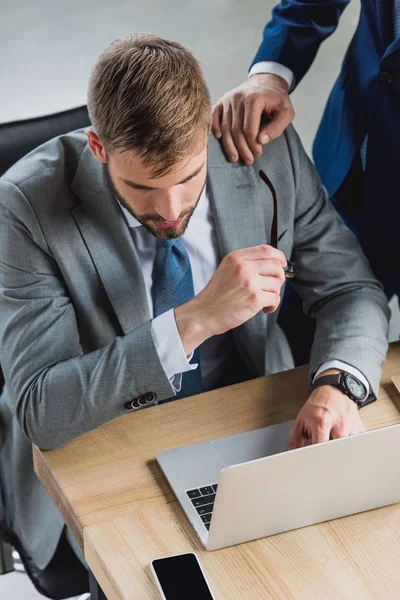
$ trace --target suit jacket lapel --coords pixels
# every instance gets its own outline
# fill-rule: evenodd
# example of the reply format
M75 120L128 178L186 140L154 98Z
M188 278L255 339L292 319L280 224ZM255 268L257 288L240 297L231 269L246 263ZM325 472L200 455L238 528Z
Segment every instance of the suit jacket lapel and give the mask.
M128 333L141 324L150 319L145 287L142 273L134 244L119 205L109 189L104 165L95 159L87 146L84 151L71 187L83 202L73 209L72 213L114 309L124 334Z
M208 182L207 186L215 218L221 257L237 249L249 247L270 242L270 233L273 215L273 206L271 194L268 189L261 181L255 166L248 167L241 164L231 164L225 160L217 140L209 140Z
M376 0L376 24L374 23L371 25L378 28L381 40L382 47L382 52L384 53L388 47L393 41L393 2L389 2L386 0ZM373 3L371 8L375 8L374 3Z
M241 164L231 164L226 160L219 143L211 136L209 142L208 175L207 187L215 220L221 258L234 250L269 243L273 213L273 204L272 197L267 187L260 181L256 166L247 167ZM265 314L260 312L251 320L233 331L234 338L242 356L250 369L260 375L264 374L265 364L265 349L267 318Z
M383 0L376 0L376 7L377 14L376 25L378 27L381 39L383 52L382 55L382 61L387 59L387 58L400 50L400 38L394 38L394 3L396 0L391 1Z
M389 57L392 57L394 53L398 53L400 49L400 39L399 37L394 40L392 44L390 44L386 51L384 55L383 60L385 60ZM392 67L388 67L391 68L396 68L397 71L398 59L398 57L395 57L395 62ZM393 61L391 58L390 60L391 64Z

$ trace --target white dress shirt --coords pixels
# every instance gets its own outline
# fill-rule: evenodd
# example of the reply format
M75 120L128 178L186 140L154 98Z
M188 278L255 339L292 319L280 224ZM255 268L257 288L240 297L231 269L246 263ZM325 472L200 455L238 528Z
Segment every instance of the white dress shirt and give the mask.
M166 374L173 384L176 391L180 391L181 383L181 374L198 366L190 363L185 354L177 328L173 309L153 319L152 282L152 275L158 240L129 213L122 205L121 207L134 242L143 274L150 314L152 318L152 334L161 363ZM213 215L205 187L185 232L179 239L187 251L191 265L195 296L199 294L206 286L220 263L220 258ZM232 342L229 335L221 335L210 338L201 345L201 366L204 389L209 390L214 388L227 367L232 350Z
M191 364L184 351L175 320L174 310L172 309L153 319L152 275L158 240L129 213L124 207L120 205L134 242L143 274L150 314L152 318L152 335L163 369L177 392L181 388L181 374L192 369L197 368L197 364ZM201 292L206 286L218 267L220 259L214 219L206 188L205 187L185 232L179 239L187 251L191 265L195 296ZM226 369L233 350L231 337L225 334L212 337L201 345L201 366L204 389L209 390L215 387ZM350 372L363 382L369 392L370 386L365 377L355 368L340 361L330 361L321 365L315 376L329 368L336 368Z
M294 85L295 80L293 72L288 68L276 62L270 61L262 61L253 65L249 72L249 78L253 75L262 73L267 74L273 74L281 77L287 81L289 87L289 91L291 91Z

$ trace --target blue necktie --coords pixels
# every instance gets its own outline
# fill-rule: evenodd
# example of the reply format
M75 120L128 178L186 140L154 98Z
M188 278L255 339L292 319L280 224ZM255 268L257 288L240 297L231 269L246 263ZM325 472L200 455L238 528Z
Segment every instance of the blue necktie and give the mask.
M155 261L152 274L152 293L154 318L169 310L187 302L194 297L194 288L190 261L183 244L176 239L158 242ZM203 392L203 387L200 369L200 353L196 348L192 360L199 365L196 369L183 373L181 390L171 400L175 400Z

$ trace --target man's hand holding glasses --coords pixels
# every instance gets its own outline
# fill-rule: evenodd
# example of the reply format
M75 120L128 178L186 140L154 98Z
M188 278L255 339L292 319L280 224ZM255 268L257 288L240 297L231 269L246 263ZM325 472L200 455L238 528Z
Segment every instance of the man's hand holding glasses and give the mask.
M269 245L262 245L235 251L224 257L216 272L202 292L187 303L175 308L175 318L183 346L187 355L191 354L201 343L212 336L222 334L241 325L246 322L262 310L267 314L275 311L279 305L281 288L285 282L285 269L287 265L287 261L283 252Z
M278 206L276 192L270 180L264 172L260 170L259 175L271 192L273 204L273 218L271 228L270 244L237 250L224 257L216 272L203 291L188 302L175 309L175 317L178 329L185 352L188 356L205 340L213 336L222 334L243 324L262 310L266 314L272 313L279 307L281 289L287 278L293 278L295 274L294 263L288 261L282 251L278 249Z

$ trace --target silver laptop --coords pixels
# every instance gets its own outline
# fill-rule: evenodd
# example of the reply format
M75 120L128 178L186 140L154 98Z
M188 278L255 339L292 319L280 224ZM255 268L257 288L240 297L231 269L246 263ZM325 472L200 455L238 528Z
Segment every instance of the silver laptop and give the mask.
M395 503L400 501L400 424L344 438L285 452L292 421L241 434L163 452L157 456L157 460L176 496L204 546L209 551Z

